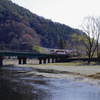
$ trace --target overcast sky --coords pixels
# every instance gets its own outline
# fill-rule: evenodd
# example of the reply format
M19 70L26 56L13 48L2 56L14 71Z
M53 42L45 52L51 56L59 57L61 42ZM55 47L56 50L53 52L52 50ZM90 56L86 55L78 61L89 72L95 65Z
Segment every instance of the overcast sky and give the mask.
M40 16L43 16L45 18L50 19L55 22L57 22L68 25L69 26L75 28L79 28L79 27L82 23L83 18L90 15L95 16L100 15L100 0L10 0L13 2L28 9L32 12Z

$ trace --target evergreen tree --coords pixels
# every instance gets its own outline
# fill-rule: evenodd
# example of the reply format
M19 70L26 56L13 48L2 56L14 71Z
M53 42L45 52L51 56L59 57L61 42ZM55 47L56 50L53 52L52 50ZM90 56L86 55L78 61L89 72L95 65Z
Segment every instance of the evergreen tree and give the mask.
M6 50L5 47L5 45L3 41L2 43L2 50Z
M61 38L58 43L57 46L58 49L65 49L65 44L66 46L65 40L64 42L63 38Z

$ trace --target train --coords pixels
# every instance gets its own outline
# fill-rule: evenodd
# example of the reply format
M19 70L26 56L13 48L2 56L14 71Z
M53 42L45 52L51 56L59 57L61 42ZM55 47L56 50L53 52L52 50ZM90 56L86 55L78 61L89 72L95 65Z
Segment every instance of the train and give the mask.
M69 55L74 54L74 56L76 52L74 50L70 50L58 49L51 49L50 52L52 54L65 54Z

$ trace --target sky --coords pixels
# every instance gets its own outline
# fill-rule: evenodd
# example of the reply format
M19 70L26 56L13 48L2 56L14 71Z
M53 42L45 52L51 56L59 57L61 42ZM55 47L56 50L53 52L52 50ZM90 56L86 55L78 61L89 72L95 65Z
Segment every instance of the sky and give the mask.
M28 9L32 12L47 19L49 19L55 22L59 22L59 23L67 25L73 28L80 28L80 25L82 25L82 21L84 17L91 16L99 16L100 14L100 0L10 0L13 2L23 7Z

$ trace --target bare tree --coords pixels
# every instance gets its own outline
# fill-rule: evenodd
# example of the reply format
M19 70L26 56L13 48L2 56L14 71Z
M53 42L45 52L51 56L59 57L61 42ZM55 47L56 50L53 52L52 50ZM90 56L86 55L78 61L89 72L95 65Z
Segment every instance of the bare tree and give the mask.
M98 55L98 51L99 47L98 49L99 45L98 47L99 44L100 32L99 33L100 29L100 19L99 18L95 18L95 17L90 16L85 18L84 17L84 21L81 27L82 27L82 29L85 34L86 35L77 36L77 40L79 44L80 45L78 45L80 49L80 46L82 50L85 51L88 57L88 65L90 63L91 59L92 58L93 58L95 52L97 49L97 53Z
M98 46L99 48L98 44L99 46L98 42L99 44L100 31L99 33L100 29L100 22L99 18L96 18L92 16L88 16L90 17L86 17L84 20L84 22L82 26L83 31L86 33L85 38L82 39L82 42L85 48L85 50L89 59L88 62L89 63L90 63L90 59L93 57L96 50L97 48L97 55L98 53Z
M100 56L99 52L100 54L99 49L100 37L100 17L99 17L97 18L96 19L96 23L98 32L97 33L95 36L96 36L95 39L97 42L97 57L99 57Z

